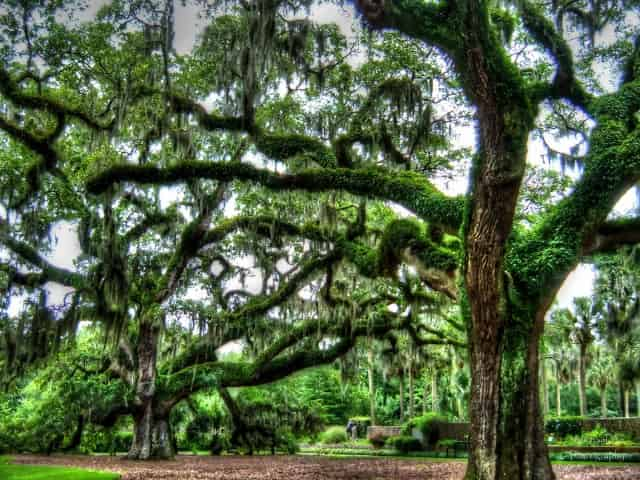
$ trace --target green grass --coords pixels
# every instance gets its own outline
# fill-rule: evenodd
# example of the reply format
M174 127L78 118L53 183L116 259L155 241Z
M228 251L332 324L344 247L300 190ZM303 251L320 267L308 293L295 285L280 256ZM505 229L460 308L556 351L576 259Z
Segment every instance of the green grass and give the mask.
M339 453L335 450L327 449L322 450L318 449L304 449L297 455L310 456L323 456L335 459L364 458L383 458L391 460L402 460L419 461L439 463L442 462L467 462L466 458L456 457L458 458L440 456L436 456L431 453L411 454L400 456L385 452L379 452L383 454L374 455L361 452L354 449L352 453L344 450ZM555 465L591 466L598 467L625 467L636 466L640 467L639 463L619 462L603 462L584 460L574 460L570 461L562 460L552 460L551 463Z
M54 467L44 466L12 465L6 457L0 457L0 479L5 480L118 480L119 474L100 472L96 472L71 468L52 466Z

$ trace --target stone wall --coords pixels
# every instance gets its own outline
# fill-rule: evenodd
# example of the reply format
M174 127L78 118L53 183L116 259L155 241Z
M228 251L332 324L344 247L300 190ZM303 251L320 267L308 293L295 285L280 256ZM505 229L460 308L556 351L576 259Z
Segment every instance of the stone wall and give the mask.
M600 425L610 433L626 433L635 438L640 439L640 418L590 418L582 420L582 426L583 432L589 431L595 429L597 425Z
M381 435L385 437L388 437L401 435L402 427L398 426L369 426L367 429L367 437L368 439L375 435Z
M590 431L596 428L599 424L610 433L626 433L637 439L640 439L640 418L590 418L582 420L582 428L584 432ZM466 440L470 430L470 424L466 422L445 422L440 425L440 438L445 439ZM370 426L367 430L367 439L373 434L381 433L385 437L401 435L401 427L397 426Z

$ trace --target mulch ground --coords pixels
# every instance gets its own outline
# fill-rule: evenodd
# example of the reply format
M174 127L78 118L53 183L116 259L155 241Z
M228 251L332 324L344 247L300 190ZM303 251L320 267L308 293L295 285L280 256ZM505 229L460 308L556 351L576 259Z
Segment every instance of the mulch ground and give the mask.
M436 462L375 458L357 459L341 459L305 456L233 456L211 457L181 456L172 461L134 462L115 457L99 456L56 455L52 456L16 455L13 463L37 465L57 465L101 470L120 473L123 480L208 480L213 479L236 480L343 480L347 479L362 480L400 479L405 480L461 480L465 469L465 464L461 462ZM640 480L640 466L612 467L574 466L562 465L554 467L559 480Z

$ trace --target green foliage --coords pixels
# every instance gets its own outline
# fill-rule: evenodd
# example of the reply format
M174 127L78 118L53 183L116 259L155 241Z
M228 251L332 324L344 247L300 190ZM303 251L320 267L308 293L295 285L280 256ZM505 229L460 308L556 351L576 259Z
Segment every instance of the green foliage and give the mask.
M412 451L418 451L422 450L422 445L420 441L416 438L411 436L401 435L399 436L393 436L388 438L385 442L385 446L397 450L401 453L406 454Z
M440 438L440 425L448 420L446 417L436 412L429 412L424 415L415 418L411 420L403 425L403 435L411 435L413 430L416 429L423 435L423 440L426 446L435 446Z
M334 426L329 428L320 434L320 439L321 443L326 444L333 444L346 443L348 439L346 434L345 427L339 426Z
M620 453L594 452L563 452L552 455L554 460L567 461L592 462L618 462L622 463L633 462L640 462L640 454Z
M553 417L546 420L545 427L545 431L548 435L552 435L556 438L564 438L569 435L573 435L576 436L582 434L582 422L583 418L578 416L566 416L562 417Z
M377 432L372 435L368 439L372 446L377 449L381 449L385 445L388 438L391 438L387 436L386 436L381 432Z

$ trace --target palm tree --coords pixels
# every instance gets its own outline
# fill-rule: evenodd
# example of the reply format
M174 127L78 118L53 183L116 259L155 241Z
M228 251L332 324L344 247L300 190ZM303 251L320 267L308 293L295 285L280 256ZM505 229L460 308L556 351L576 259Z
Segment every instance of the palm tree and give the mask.
M604 345L602 345L597 351L596 357L591 367L589 374L590 382L597 387L600 393L601 405L601 415L604 419L608 416L607 399L606 395L607 391L607 387L610 383L615 374L613 358Z
M638 348L637 344L640 337L640 254L640 250L635 248L619 255L604 258L599 260L599 275L596 282L596 291L601 299L601 313L598 329L612 352L617 368L618 383L621 391L621 402L625 417L630 417L629 404L630 393L634 386L640 379L640 362L637 352Z
M562 415L561 392L562 385L568 383L572 377L571 370L572 357L570 339L573 322L570 313L567 309L557 309L552 312L545 333L545 343L548 349L546 358L552 362L555 380L556 398L556 416Z
M597 303L590 298L584 297L579 297L574 299L575 312L573 329L571 333L572 340L578 347L578 368L580 415L585 417L588 409L586 391L587 366L589 361L588 352L590 346L595 339L593 331L595 327L598 309Z

